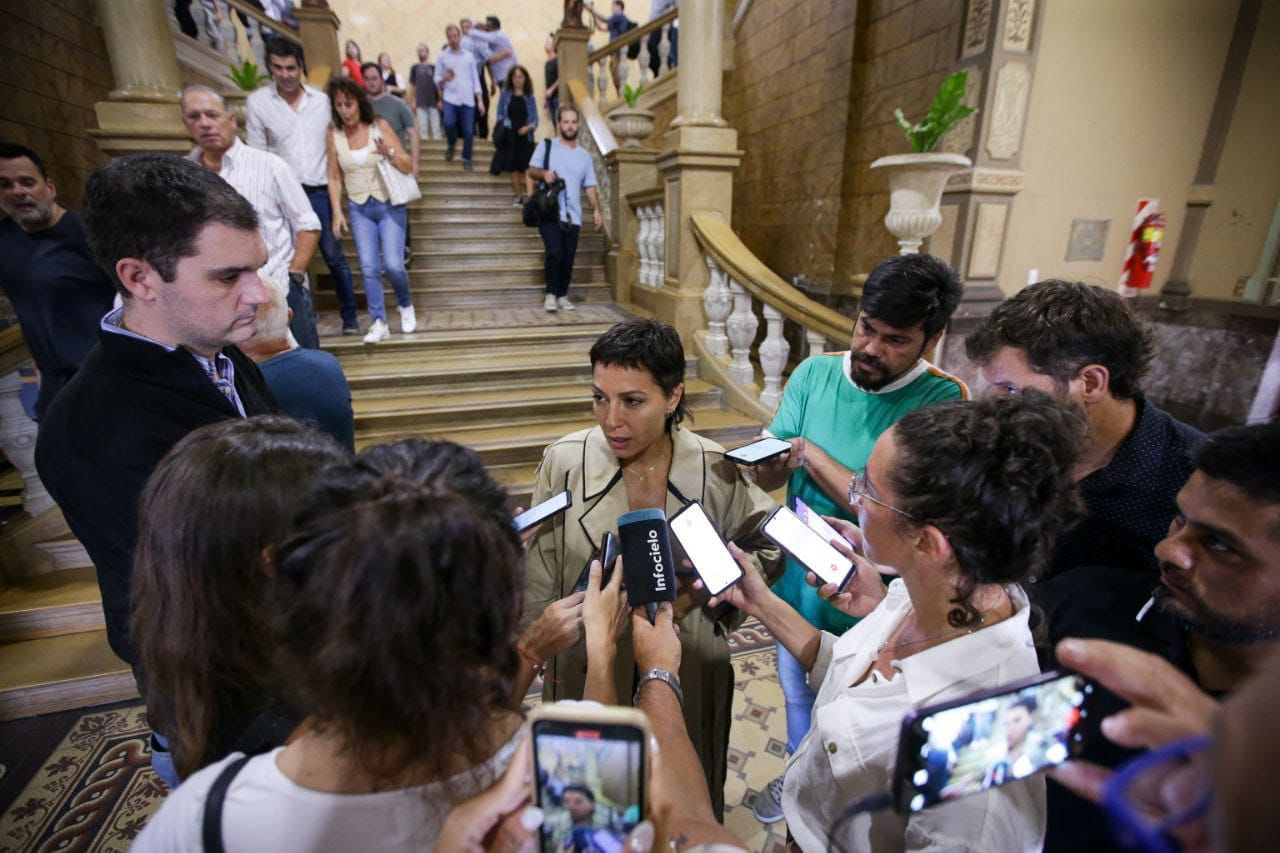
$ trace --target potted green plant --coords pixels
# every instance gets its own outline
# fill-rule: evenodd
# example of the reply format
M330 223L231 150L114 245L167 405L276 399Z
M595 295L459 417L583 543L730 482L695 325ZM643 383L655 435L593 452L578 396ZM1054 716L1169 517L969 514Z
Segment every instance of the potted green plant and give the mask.
M971 167L970 159L959 154L933 152L940 139L960 121L975 112L975 108L962 103L967 81L967 70L953 73L944 79L925 118L916 125L907 120L900 107L893 112L914 153L883 156L872 163L871 168L884 170L888 177L890 192L890 207L885 219L886 228L898 239L901 254L918 252L922 242L941 225L940 200L947 178L955 172Z
M643 140L647 139L652 135L654 128L654 114L649 110L638 108L638 100L644 89L643 83L636 87L626 84L623 90L623 96L626 106L616 108L608 113L611 129L624 148L641 148Z
M229 75L238 88L246 92L252 92L270 79L269 75L262 73L259 67L251 60L246 60L240 65L229 65Z

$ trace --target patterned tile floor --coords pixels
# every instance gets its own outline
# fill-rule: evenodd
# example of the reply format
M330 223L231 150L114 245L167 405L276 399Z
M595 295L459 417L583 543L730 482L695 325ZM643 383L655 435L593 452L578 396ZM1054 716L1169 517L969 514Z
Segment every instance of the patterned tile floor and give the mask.
M9 801L0 815L0 851L44 851L48 850L125 851L168 791L151 771L144 707L128 703L0 724L0 786ZM729 641L736 678L724 823L740 837L750 851L782 851L786 823L763 826L752 815L751 806L757 793L783 770L785 745L784 705L776 673L776 655L771 637L758 623L748 621ZM48 734L51 726L65 734Z

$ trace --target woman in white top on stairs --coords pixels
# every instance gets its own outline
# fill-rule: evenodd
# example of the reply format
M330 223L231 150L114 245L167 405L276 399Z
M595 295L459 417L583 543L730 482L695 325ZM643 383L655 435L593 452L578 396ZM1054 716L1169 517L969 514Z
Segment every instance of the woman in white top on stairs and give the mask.
M328 85L328 95L332 105L333 125L327 140L329 194L333 213L333 232L340 240L348 225L348 218L342 214L341 199L344 186L347 194L350 225L360 264L362 281L372 325L364 339L365 343L377 343L389 337L381 276L384 269L396 295L403 333L412 333L417 327L403 251L407 221L407 206L390 204L387 188L379 170L379 161L385 158L400 172L408 175L413 169L412 160L387 122L375 116L367 95L359 83L348 78L334 77Z
M1044 779L1029 777L905 817L889 809L845 816L846 808L868 796L890 792L901 720L913 709L1033 676L1039 669L1028 620L1030 604L1019 583L1047 564L1057 534L1076 517L1078 500L1071 474L1083 431L1082 419L1040 394L1032 394L934 405L912 411L878 439L864 469L849 482L849 497L858 512L859 526L832 519L840 533L861 552L853 578L843 594L827 584L818 593L846 612L865 618L841 637L817 630L770 590L751 563L738 552L745 577L719 598L758 618L807 670L817 695L811 729L787 764L782 799L788 829L803 851L925 850L1039 851L1043 845L1046 815ZM900 576L885 587L881 572Z
M430 851L453 804L491 786L510 762L523 733L521 713L509 701L519 664L514 639L522 586L523 548L512 523L505 490L489 476L475 452L452 443L412 439L368 449L353 461L331 465L316 477L289 539L273 549L271 565L279 585L278 669L295 706L308 714L287 745L244 761L239 752L190 776L165 802L137 839L136 851L218 849L202 842L207 814L226 851ZM226 790L219 810L217 789Z

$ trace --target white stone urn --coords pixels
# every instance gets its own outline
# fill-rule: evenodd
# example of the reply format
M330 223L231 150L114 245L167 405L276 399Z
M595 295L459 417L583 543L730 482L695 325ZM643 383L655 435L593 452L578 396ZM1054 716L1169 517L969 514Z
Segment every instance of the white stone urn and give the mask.
M654 131L654 112L645 109L626 107L619 107L609 112L610 126L615 137L620 140L623 148L642 148L642 141L648 139Z
M890 208L884 220L886 227L898 240L901 255L918 252L924 239L936 231L941 224L940 200L947 179L951 174L972 167L970 159L960 154L927 152L892 155L879 158L871 164L871 168L886 170L890 188Z

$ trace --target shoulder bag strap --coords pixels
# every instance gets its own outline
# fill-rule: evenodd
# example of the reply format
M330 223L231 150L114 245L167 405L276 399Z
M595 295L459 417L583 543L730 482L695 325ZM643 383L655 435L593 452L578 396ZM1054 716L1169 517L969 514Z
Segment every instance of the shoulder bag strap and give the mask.
M545 142L543 171L547 170L549 163L549 158L551 143L552 141L549 137Z
M202 820L202 841L204 853L223 853L222 822L223 808L229 785L252 757L247 755L228 764L220 773L208 792L205 802Z

